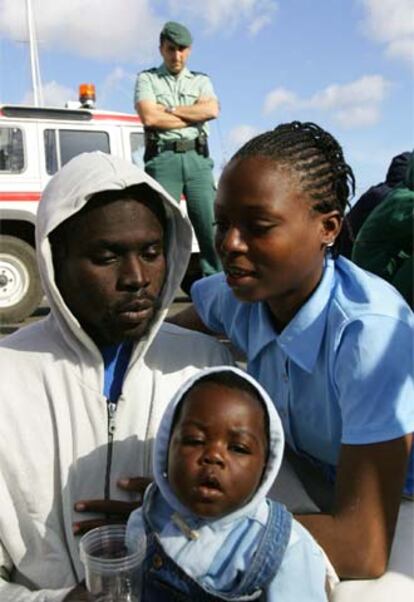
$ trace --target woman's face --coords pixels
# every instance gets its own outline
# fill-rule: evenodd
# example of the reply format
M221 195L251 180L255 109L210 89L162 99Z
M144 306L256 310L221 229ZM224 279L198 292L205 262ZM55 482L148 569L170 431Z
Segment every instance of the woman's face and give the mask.
M321 214L311 209L311 198L302 188L297 174L288 167L281 167L269 158L257 156L232 161L223 173L219 185L215 206L216 224L216 248L221 258L228 283L238 299L249 302L266 301L275 317L282 325L287 323L316 287L321 277L326 244L335 240L340 228L340 218L337 211Z

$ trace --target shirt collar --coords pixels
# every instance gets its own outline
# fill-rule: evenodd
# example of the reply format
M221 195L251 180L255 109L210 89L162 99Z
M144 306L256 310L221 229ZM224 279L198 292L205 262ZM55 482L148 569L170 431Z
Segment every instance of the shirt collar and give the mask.
M313 369L316 362L324 333L327 315L328 305L335 279L334 272L334 260L330 258L326 260L322 278L317 288L308 300L279 335L275 332L268 309L264 303L258 304L256 308L256 319L250 322L249 340L253 342L249 347L248 353L250 361L270 343L276 340L278 345L289 358L303 369L310 373Z
M179 79L187 77L192 77L192 74L190 70L185 66L180 72L177 76L176 76L170 72L169 71L165 65L165 63L162 63L158 68L158 73L159 75L168 76L178 80Z

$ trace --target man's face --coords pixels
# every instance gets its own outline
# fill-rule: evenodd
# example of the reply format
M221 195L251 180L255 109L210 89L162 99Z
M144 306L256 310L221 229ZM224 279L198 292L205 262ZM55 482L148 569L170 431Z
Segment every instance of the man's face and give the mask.
M165 65L170 73L177 74L181 72L184 68L191 52L191 47L179 46L175 44L167 39L168 40L164 40L160 47L160 52L163 58Z
M228 514L247 503L254 494L261 481L267 454L267 436L264 410L258 400L254 398L247 392L210 382L197 385L189 392L182 403L181 413L175 426L170 440L168 458L168 480L173 490L181 502L196 515L205 518L218 518Z
M164 238L163 228L158 218L144 203L132 198L125 198L95 206L88 211L79 213L65 233L64 249L55 263L56 282L66 304L85 330L98 346L114 344L127 339L137 340L146 332L159 304L159 296L165 279L166 263L163 244Z

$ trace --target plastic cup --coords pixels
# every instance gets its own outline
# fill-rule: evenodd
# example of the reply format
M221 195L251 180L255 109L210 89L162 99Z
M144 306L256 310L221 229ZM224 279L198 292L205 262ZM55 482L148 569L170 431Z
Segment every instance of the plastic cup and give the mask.
M142 563L145 557L145 535L133 541L126 539L126 525L108 525L93 529L84 535L80 541L80 557L85 567L85 573L86 587L98 602L141 602Z

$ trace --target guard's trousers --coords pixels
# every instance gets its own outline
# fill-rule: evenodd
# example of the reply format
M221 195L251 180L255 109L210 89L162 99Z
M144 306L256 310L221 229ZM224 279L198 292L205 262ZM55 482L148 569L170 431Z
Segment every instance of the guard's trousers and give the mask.
M214 230L213 226L214 216L213 207L215 195L215 187L212 170L213 162L211 158L199 154L194 150L180 153L170 150L166 150L149 160L145 166L146 172L155 179L179 202L182 195L186 197L188 215L193 226L200 250L200 265L203 276L211 275L221 270L221 265L214 247Z

